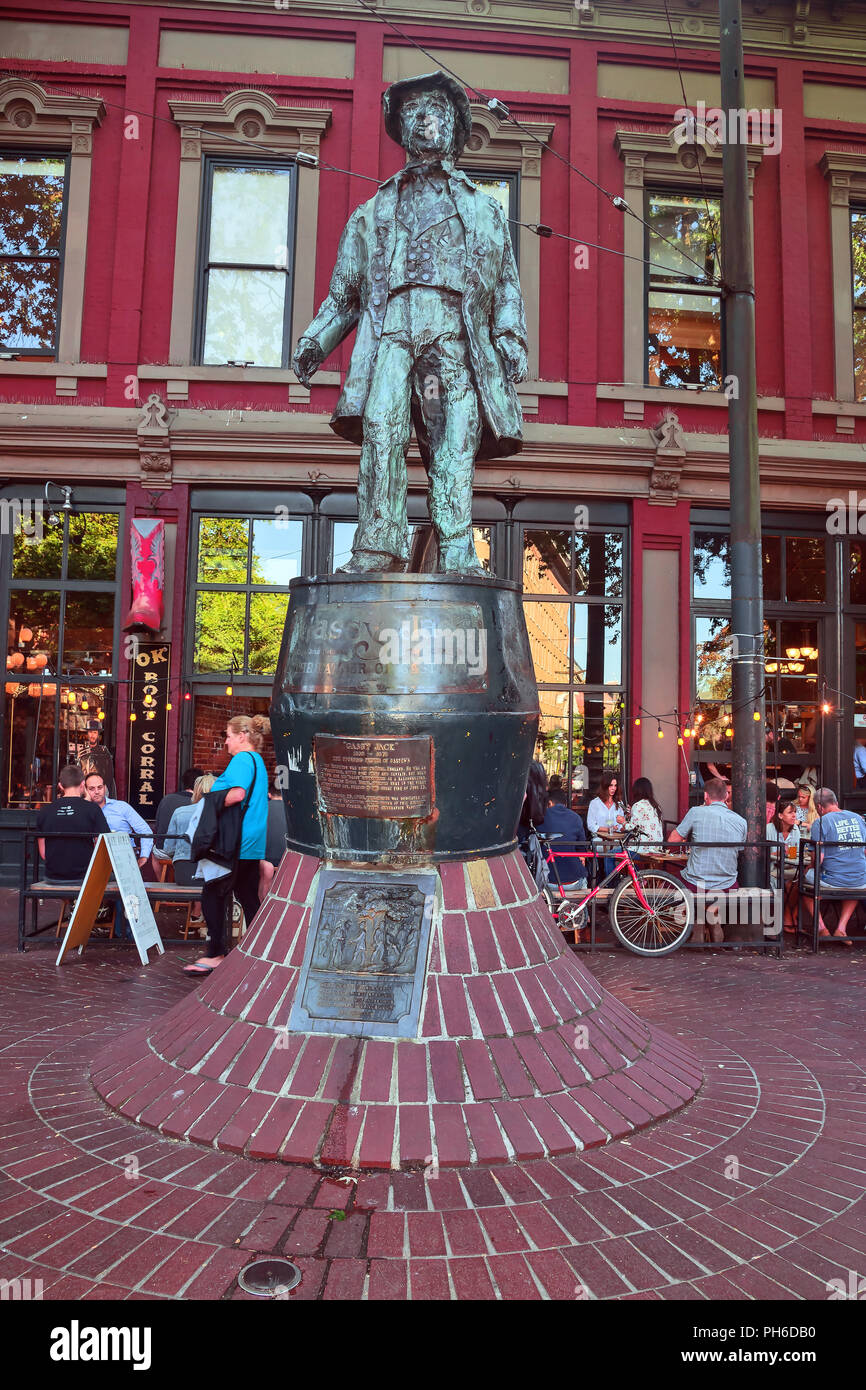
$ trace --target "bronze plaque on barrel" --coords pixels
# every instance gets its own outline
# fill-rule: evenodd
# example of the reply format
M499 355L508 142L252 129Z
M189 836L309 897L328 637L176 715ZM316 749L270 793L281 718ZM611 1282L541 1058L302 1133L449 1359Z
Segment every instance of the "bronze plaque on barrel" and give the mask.
M428 736L400 736L344 737L321 734L314 737L314 759L321 809L325 815L393 820L426 819L433 810L433 758L432 739Z
M297 990L289 1022L290 1030L409 1037L417 1034L435 896L436 877L431 874L393 874L322 869Z

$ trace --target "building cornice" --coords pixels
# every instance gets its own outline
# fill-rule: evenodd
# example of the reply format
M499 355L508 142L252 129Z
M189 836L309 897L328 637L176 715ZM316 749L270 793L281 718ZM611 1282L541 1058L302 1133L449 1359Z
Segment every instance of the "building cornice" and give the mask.
M567 38L657 46L670 53L671 43L664 0L523 0L369 0L369 8L395 24L423 24L464 30L484 45L488 33ZM743 33L746 55L806 56L811 60L866 65L866 3L862 0L745 0ZM671 25L678 47L718 54L719 38L718 10L714 0L669 0ZM353 0L278 0L277 11L287 22L323 20L369 23ZM203 11L211 18L253 20L274 13L274 0L184 0L184 12ZM386 30L386 43L400 44L399 36ZM163 0L139 0L165 10ZM96 0L113 6L115 0Z
M357 485L358 449L333 435L326 415L303 412L177 409L167 417L173 483L264 486L284 483L353 488ZM478 463L475 491L543 495L580 493L580 497L649 497L654 473L660 467L658 439L648 427L584 427L527 422L523 452L511 458ZM88 480L98 473L119 483L140 481L140 410L41 405L0 405L0 449L5 477L32 477L49 471L56 480ZM850 442L762 439L760 443L761 496L765 505L797 505L824 513L828 494L862 485L866 444ZM683 433L677 497L706 505L728 503L729 442L726 434ZM427 478L414 446L409 457L409 486L423 488Z

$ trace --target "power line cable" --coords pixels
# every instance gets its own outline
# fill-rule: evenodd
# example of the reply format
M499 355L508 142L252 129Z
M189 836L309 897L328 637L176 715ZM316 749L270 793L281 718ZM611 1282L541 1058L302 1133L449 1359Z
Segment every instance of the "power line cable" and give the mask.
M227 135L204 126L185 126L184 129L199 135L206 135L259 153L272 154L287 162L324 171L335 172L374 183L380 188L384 181L371 176L330 164L305 151L289 154L284 150L240 137ZM562 239L577 245L585 246L660 269L665 267L644 257L635 256L629 253L556 231L546 224L532 224L515 218L507 217L508 222L531 231L541 239ZM121 103L112 102L100 97L105 106L145 120L149 119L168 125L174 130L178 129L176 122L170 118L160 116L156 113L137 111ZM65 87L64 92L56 92L45 86L45 91L52 95L62 95L71 89ZM706 272L702 271L702 279L707 280ZM683 279L697 279L687 276Z
M398 35L413 46L484 102L493 113L509 122L602 194L617 210L633 217L652 234L672 247L678 254L691 262L701 273L702 278L723 288L720 277L708 276L706 267L682 250L681 246L663 235L629 205L626 199L609 191L519 121L504 102L481 91L463 78L415 40L391 20L371 9L366 0L354 0L370 16L393 29Z

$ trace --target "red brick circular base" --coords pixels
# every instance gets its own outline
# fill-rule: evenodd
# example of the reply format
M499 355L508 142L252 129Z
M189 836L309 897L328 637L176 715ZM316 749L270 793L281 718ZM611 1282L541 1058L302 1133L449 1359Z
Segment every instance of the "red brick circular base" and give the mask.
M432 1165L460 1167L550 1157L604 1144L670 1114L691 1100L702 1081L700 1066L680 1043L645 1023L607 992L568 950L518 855L440 865L444 909L434 923L418 1039L362 1038L286 1031L306 942L319 860L288 852L244 941L203 985L158 1021L97 1056L90 1074L101 1099L123 1115L163 1134L254 1158L368 1169Z

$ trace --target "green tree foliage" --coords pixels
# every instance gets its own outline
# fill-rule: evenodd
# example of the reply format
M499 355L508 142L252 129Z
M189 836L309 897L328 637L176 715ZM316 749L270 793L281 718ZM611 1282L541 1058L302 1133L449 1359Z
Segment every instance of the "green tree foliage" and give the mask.
M207 587L198 591L196 610L195 669L199 672L248 672L252 674L270 674L275 671L281 643L288 599L287 593L266 590L254 591L250 596L248 621L246 593ZM265 584L266 577L262 563L254 553L250 559L250 521L244 518L206 517L200 519L198 576L199 584ZM245 667L245 639L248 624L248 647Z
M115 577L118 541L118 516L111 513L88 513L65 516L60 524L49 525L45 506L42 521L42 540L27 535L25 530L17 527L13 543L13 574L15 578L60 579L64 537L68 526L69 532L69 549L66 578L80 580L112 581Z

